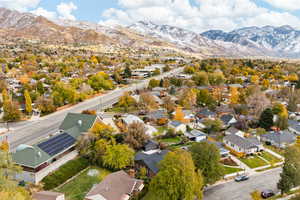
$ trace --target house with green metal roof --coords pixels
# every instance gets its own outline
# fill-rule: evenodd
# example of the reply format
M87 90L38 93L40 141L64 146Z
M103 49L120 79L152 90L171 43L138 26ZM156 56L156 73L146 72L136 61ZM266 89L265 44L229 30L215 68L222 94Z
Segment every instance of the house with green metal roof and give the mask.
M15 153L13 153L12 157L14 161L23 168L23 172L18 174L16 177L17 180L23 180L27 182L38 183L46 176L53 171L57 169L62 165L71 160L75 158L78 154L75 148L76 143L79 136L89 131L93 127L96 122L101 120L95 115L91 115L74 113L69 113L65 118L59 128L59 131L53 136L43 140L35 144L31 145L22 144L18 146Z

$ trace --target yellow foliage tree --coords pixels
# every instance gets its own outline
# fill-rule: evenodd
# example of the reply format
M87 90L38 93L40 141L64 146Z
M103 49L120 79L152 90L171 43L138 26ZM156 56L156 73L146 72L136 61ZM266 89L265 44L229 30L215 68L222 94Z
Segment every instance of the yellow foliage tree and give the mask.
M251 195L252 200L261 200L262 198L260 192L257 190L256 190L252 192Z
M259 84L259 76L258 75L255 75L251 76L251 83L256 84L256 85Z
M174 120L182 122L185 122L184 115L183 110L182 112L182 107L177 107L174 115Z
M238 104L239 100L239 93L237 88L235 87L231 87L230 90L230 95L231 93L230 99L230 103L233 104Z

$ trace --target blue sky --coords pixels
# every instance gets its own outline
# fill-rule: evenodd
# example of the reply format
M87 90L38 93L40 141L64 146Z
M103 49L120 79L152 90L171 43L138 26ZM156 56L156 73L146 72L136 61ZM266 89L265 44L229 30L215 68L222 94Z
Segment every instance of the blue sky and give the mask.
M154 23L174 25L199 32L211 29L220 29L228 31L234 29L247 26L257 26L272 25L276 26L289 25L300 29L300 7L299 0L0 0L0 6L18 10L24 12L31 12L35 14L44 16L50 19L61 19L89 21L107 25L116 25L114 24L128 25L140 20L154 21Z

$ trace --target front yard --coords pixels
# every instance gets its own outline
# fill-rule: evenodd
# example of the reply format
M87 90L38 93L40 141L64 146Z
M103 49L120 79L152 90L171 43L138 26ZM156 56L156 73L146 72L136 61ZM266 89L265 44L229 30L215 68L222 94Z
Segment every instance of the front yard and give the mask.
M224 166L225 175L230 174L236 173L241 171L244 169L239 168L235 168L226 166Z
M261 153L260 156L269 162L271 163L269 164L275 164L281 162L282 162L282 160L265 151Z
M177 137L169 138L165 138L160 140L161 142L166 143L177 144L181 142L181 139L178 135Z
M256 168L268 165L269 164L257 156L248 156L250 157L242 158L238 158L249 167L253 169L254 168Z
M92 188L93 185L96 184L100 183L103 178L110 173L108 170L96 167L90 167L81 174L69 182L55 190L58 192L61 192L65 194L66 200L83 200L88 191ZM92 171L97 172L98 170L98 174L90 174L88 173Z

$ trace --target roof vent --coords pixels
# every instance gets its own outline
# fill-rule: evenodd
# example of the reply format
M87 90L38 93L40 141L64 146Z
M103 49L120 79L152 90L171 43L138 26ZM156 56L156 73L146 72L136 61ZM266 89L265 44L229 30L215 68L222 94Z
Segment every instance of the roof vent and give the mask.
M82 120L78 120L78 125L81 126L82 126Z
M37 155L39 158L43 156L42 155L40 151L38 151Z

